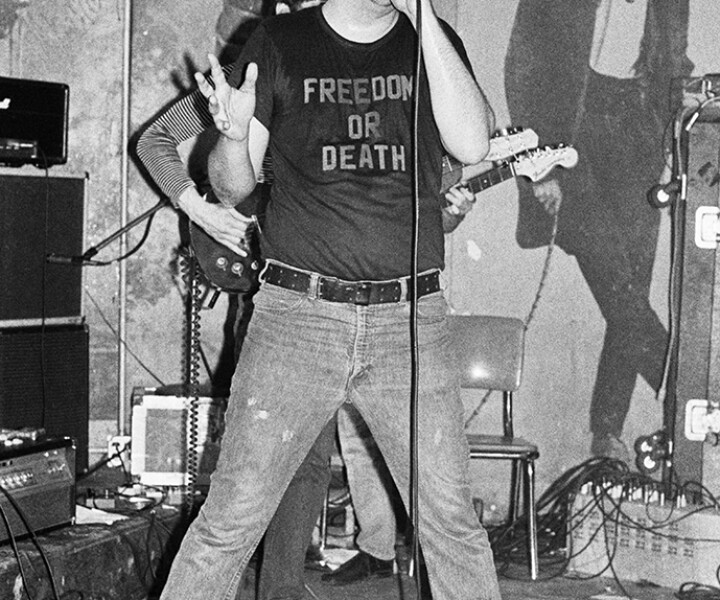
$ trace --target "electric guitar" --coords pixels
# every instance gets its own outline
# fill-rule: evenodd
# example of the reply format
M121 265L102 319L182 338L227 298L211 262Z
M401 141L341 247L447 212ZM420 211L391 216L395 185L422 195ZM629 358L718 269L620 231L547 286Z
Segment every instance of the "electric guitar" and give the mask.
M523 176L534 182L540 181L556 167L572 168L577 164L578 158L577 150L571 146L557 145L528 150L488 170L471 177L463 183L475 194L479 193L495 185L519 176ZM462 166L444 170L441 189L441 194L445 193L453 186L461 182L463 174Z
M538 142L537 134L531 129L515 129L511 131L505 130L491 139L487 161L509 160L465 182L475 194L491 186L519 175L526 176L537 182L557 165L569 167L577 163L577 152L571 147L550 147L535 149ZM191 245L201 270L214 287L229 293L245 293L256 288L262 263L259 257L257 226L250 229L247 237L248 253L246 257L239 256L207 234L202 228L191 222L190 227ZM442 194L462 179L462 163L446 157L443 162Z

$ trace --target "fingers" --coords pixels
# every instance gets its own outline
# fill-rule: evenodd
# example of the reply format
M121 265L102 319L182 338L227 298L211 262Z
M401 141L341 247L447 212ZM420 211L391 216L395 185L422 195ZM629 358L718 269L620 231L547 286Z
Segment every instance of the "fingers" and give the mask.
M475 196L473 193L467 186L461 184L451 187L445 195L446 200L451 204L445 209L452 214L457 215L465 215L471 211L475 201Z
M248 256L247 245L244 238L240 238L239 242L235 241L231 242L223 240L217 240L226 247L233 251L234 253L244 257Z
M247 67L244 79L242 84L240 88L241 91L254 91L255 86L258 74L258 68L256 63L249 63Z
M198 72L194 72L194 77L200 90L206 98L210 98L219 85L226 85L226 80L220 63L214 55L210 54L208 56L210 64L210 73L214 86L209 82L205 74Z
M212 95L214 90L208 81L204 74L197 72L194 75L195 80L201 93L207 98L208 98Z
M221 82L226 83L225 77L221 66L219 61L215 55L211 53L208 56L208 60L210 64L211 73L214 81L216 85Z
M253 115L255 106L255 89L258 73L257 63L248 64L242 85L237 89L229 85L218 59L210 53L208 59L210 63L210 79L199 72L194 75L198 85L198 89L208 101L208 110L213 119L216 128L228 138L237 141L242 141L247 138L249 123Z
M255 221L253 217L249 217L239 212L233 208L225 208L230 219L233 223L238 224L244 228L244 230L252 226Z
M475 202L475 194L465 185L462 183L458 189L460 191L465 202L472 204Z

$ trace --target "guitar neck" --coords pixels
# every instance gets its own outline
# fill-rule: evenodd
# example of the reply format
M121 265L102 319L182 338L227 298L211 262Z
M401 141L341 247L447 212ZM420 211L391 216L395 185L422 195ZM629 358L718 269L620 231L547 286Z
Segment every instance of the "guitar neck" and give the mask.
M467 187L475 194L476 194L516 176L511 162L491 169L467 180Z

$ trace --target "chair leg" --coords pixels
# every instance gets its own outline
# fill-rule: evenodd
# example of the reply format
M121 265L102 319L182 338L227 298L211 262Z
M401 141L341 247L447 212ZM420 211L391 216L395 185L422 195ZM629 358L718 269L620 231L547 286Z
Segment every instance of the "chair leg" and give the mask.
M519 468L518 459L512 460L511 477L510 504L508 514L508 523L511 525L516 522L520 514L521 500L521 495L523 487L523 482L524 472Z
M532 580L537 580L539 572L539 561L537 521L535 491L535 472L534 461L531 459L525 461L525 480L527 492L526 500L528 546L530 563L530 576Z
M327 546L328 528L328 517L329 493L329 487L325 498L322 509L320 517L319 534L320 542L319 546L321 552L324 552Z

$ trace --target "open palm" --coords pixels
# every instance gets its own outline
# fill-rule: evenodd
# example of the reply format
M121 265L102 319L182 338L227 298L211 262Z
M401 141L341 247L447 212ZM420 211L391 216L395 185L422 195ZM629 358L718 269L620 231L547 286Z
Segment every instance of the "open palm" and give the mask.
M239 141L247 138L249 125L254 113L256 101L255 90L255 84L257 77L257 66L254 62L248 65L242 85L237 89L232 87L228 84L219 62L213 54L208 56L210 62L212 79L214 87L203 74L196 73L195 77L200 91L208 100L208 108L217 129L228 138Z

